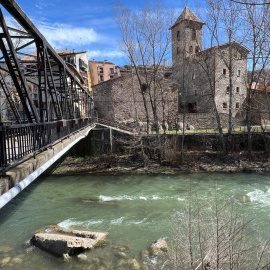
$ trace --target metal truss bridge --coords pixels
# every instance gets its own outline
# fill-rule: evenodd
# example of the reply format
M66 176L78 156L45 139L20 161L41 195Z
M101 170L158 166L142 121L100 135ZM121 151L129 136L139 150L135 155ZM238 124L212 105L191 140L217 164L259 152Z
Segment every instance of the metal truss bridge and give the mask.
M0 105L5 99L12 122L4 122L1 117L3 108L0 107L0 172L4 175L7 167L23 159L28 155L32 155L41 150L48 148L56 142L87 126L92 125L94 121L93 112L93 99L88 87L56 52L49 43L14 0L0 0ZM9 86L6 79L8 75L11 83ZM27 63L22 58L29 55ZM12 26L8 26L8 22L13 21Z

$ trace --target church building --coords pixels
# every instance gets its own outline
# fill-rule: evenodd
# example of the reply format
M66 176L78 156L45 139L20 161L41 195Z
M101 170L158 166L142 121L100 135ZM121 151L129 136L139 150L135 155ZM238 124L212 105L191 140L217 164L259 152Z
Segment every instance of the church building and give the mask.
M234 118L243 119L243 106L246 96L247 74L247 57L249 52L246 48L235 42L226 43L203 50L203 32L202 30L204 23L194 15L187 6L170 29L172 38L172 73L173 79L179 86L179 113L184 112L192 114L214 114L214 106L217 106L218 113L224 115L224 119L228 118L230 99L230 84L232 87L232 114Z

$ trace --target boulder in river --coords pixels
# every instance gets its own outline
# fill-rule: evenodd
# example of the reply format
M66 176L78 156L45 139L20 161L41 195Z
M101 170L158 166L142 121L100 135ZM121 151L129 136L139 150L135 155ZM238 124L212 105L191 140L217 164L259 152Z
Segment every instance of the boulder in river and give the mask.
M41 232L37 233L33 236L31 240L31 244L53 254L57 256L62 256L65 254L72 255L81 253L85 250L89 250L99 245L100 242L104 242L105 239L109 232L84 231L76 230L69 230L53 227L49 230L45 230L45 232Z
M160 239L156 241L150 246L149 251L150 255L157 256L161 256L165 254L168 250L168 246L167 242L163 239Z

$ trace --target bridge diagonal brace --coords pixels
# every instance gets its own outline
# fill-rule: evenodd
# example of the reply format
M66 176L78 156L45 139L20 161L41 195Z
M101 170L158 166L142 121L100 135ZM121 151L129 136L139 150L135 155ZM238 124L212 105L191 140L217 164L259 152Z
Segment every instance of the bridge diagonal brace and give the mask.
M6 65L7 65L12 79L15 87L18 93L25 112L27 116L29 122L39 122L39 116L36 108L34 104L29 90L25 79L21 69L19 65L19 61L17 57L16 52L11 39L3 14L0 8L0 26L3 32L0 35L0 48L5 59Z
M17 122L20 123L22 122L22 120L19 113L16 105L14 99L13 99L8 87L6 83L3 75L1 71L0 72L0 85L4 92L7 100L9 103L11 109L15 117Z
M48 122L49 120L49 106L48 91L47 78L46 69L45 50L42 44L38 43L36 44L37 50L37 60L38 80L39 81L38 88L39 98L40 118L41 122Z
M63 119L63 116L60 104L59 102L58 93L56 90L55 79L55 77L53 73L49 57L48 52L45 48L45 58L47 62L46 68L48 69L46 73L47 73L47 79L49 88L48 88L52 101L53 106L56 114L57 120L59 120Z
M60 85L60 87L65 95L64 105L66 113L66 117L73 119L74 117L74 102L72 98L72 94L71 90L68 86L67 80L68 82L67 75L65 68L61 66L59 66Z

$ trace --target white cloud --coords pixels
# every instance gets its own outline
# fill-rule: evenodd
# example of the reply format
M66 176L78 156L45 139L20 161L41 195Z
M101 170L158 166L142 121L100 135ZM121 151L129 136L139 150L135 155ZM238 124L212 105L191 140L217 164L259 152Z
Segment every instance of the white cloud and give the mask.
M37 25L37 27L44 36L53 47L58 48L64 47L68 47L72 45L83 45L90 44L96 42L100 40L100 36L95 32L93 28L90 28L76 27L64 24L57 23L51 24L43 23L39 25Z
M89 59L94 58L105 58L103 59L110 58L121 58L125 56L126 55L122 52L117 50L89 50L88 53Z

